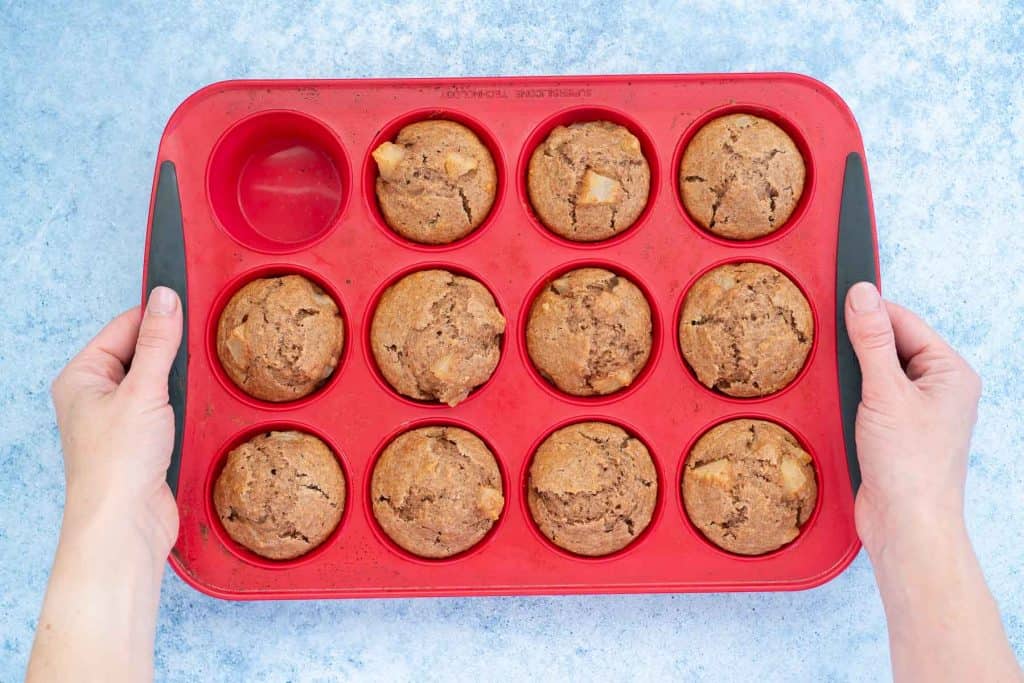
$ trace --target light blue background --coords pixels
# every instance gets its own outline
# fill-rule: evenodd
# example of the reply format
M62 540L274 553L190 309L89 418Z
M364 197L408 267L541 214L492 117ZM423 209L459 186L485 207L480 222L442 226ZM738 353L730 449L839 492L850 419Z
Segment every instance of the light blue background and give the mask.
M138 299L147 208L156 147L166 118L186 95L211 81L242 77L335 77L785 70L803 72L828 82L846 99L861 124L872 176L886 292L930 319L979 368L986 385L971 461L967 503L970 530L1018 656L1024 655L1024 429L1021 425L1024 312L1024 13L1020 2L834 3L702 2L637 8L626 2L532 2L513 8L492 1L384 8L377 3L271 2L259 9L213 1L128 8L118 2L0 2L0 532L0 680L17 680L23 672L57 534L62 504L62 466L47 388L58 369L103 322ZM726 680L872 680L889 672L885 624L869 564L862 553L847 572L821 589L792 594L246 603L224 603L194 592L169 571L163 589L156 657L158 679L173 680L506 679L535 675L622 679L638 676Z

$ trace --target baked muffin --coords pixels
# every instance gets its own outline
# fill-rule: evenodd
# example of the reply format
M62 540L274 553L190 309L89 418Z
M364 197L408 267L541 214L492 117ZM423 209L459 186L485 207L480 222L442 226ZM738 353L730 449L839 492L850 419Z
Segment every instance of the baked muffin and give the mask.
M650 169L638 139L623 126L604 121L596 121L556 127L532 154L528 169L527 185L530 201L539 220L551 231L569 240L589 242L607 239L629 228L641 214L646 205L650 187Z
M723 423L705 433L694 446L686 462L682 485L683 501L690 520L709 540L725 550L743 555L757 555L772 551L794 540L814 509L817 497L817 484L811 458L791 433L776 424L760 420L740 419Z
M473 389L487 381L497 366L505 321L489 291L476 280L441 270L426 270L410 274L388 288L381 297L371 324L371 348L380 371L388 383L401 394L419 400L438 401L454 406L464 400Z
M601 422L584 422L557 430L538 447L530 467L527 498L531 515L544 535L561 548L586 556L601 556L620 550L632 542L650 524L657 498L657 474L649 453L644 444L617 426Z
M679 172L679 180L683 203L692 218L710 232L729 239L748 240L769 234L781 227L789 218L801 197L805 180L805 163L793 140L777 125L765 119L747 114L734 114L716 118L701 128L686 147Z
M538 295L532 304L526 330L526 340L529 357L540 374L561 390L575 396L606 395L629 386L646 364L652 348L652 323L650 307L641 290L626 278L601 268L582 268L567 273L554 280Z
M224 468L215 482L213 495L216 512L229 537L253 552L269 559L284 560L299 557L322 544L339 524L344 507L347 490L343 474L333 451L317 437L298 431L273 431L257 435L229 452Z
M393 142L384 142L372 152L379 174L376 180L376 193L379 205L387 223L398 234L413 241L426 244L446 244L466 236L480 225L491 209L497 191L497 176L495 164L488 149L470 129L458 123L445 120L429 120L410 124L401 129Z
M812 345L814 333L813 317L807 300L791 280L771 266L751 262L723 265L702 276L687 293L679 323L679 342L683 355L701 383L733 397L755 397L771 394L787 386L802 369Z
M226 374L243 391L258 399L274 402L295 400L313 392L329 378L338 364L344 341L344 325L336 302L317 285L299 274L258 279L248 283L232 296L219 317L216 340L217 355Z
M428 558L444 558L463 552L480 541L500 516L504 505L502 479L494 457L482 440L464 429L438 426L415 429L399 435L384 449L373 470L371 489L373 513L384 532L398 545L411 553Z

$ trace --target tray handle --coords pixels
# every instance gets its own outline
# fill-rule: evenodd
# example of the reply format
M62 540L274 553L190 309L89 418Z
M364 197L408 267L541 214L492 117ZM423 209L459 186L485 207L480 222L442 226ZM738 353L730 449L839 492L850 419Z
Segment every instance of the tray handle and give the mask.
M837 358L841 413L845 448L852 491L856 495L861 482L861 473L857 454L855 436L855 422L861 395L862 375L845 324L845 297L850 287L857 282L866 281L879 285L879 277L875 254L875 244L864 165L860 154L854 152L847 156L846 161L840 210L836 275L836 320Z
M174 413L174 443L166 478L171 491L176 496L180 470L187 388L188 344L188 307L183 225L176 170L172 161L163 161L160 166L152 215L148 248L145 290L147 299L151 291L157 286L166 286L176 291L181 300L183 315L183 329L182 340L172 365L168 382L169 401Z

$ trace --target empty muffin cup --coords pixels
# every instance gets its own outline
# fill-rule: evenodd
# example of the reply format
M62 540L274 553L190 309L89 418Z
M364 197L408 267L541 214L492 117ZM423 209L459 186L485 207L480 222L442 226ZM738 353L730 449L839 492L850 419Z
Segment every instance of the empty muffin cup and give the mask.
M321 122L306 114L282 110L257 113L243 120L228 130L216 144L207 170L207 187L210 204L220 224L238 242L251 249L272 253L286 253L308 247L327 235L336 224L348 195L349 173L345 152L336 135Z

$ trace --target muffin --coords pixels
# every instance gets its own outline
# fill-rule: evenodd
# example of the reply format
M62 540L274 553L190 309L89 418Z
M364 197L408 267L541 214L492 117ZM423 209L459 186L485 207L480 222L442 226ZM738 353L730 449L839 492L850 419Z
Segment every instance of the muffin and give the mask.
M777 125L765 119L747 114L734 114L716 118L701 128L686 147L679 171L679 180L683 204L692 218L710 232L729 239L748 240L769 234L781 227L789 218L801 197L805 180L805 163L793 140Z
M285 560L299 557L323 543L338 525L344 508L346 489L343 473L333 452L317 437L298 431L273 431L258 435L230 451L223 469L215 482L213 495L216 512L228 535L237 542L258 555L275 560Z
M773 267L758 263L739 263L720 266L701 277L687 293L679 323L679 342L683 355L701 383L733 397L756 397L771 394L787 386L802 369L812 345L814 333L814 323L808 302L793 282Z
M814 509L817 497L816 478L811 458L791 433L776 424L760 420L740 419L723 423L705 433L694 446L687 460L683 474L682 491L686 512L692 522L710 541L730 552L746 555L758 555L772 551L794 540Z
M657 474L649 453L644 444L617 426L602 422L585 422L568 426L553 433L538 447L530 467L527 498L531 515L543 534L561 548L586 556L602 556L619 550L630 544L650 524L657 498Z
M528 169L527 184L530 201L539 220L551 231L569 240L587 242L607 239L629 228L641 214L646 205L650 186L650 169L638 139L623 126L604 121L596 121L556 127L532 154Z
M473 389L487 381L497 366L505 321L489 291L478 281L442 270L426 270L410 274L388 288L382 296L374 314L371 329L371 348L380 371L388 383L402 395L419 400L438 401L454 406L464 400Z
M470 129L458 123L445 120L429 120L410 124L401 129L393 142L384 142L371 153L377 165L376 193L378 202L387 224L399 235L422 244L446 244L466 236L481 224L491 209L497 191L497 176L495 164L488 149Z
M639 288L626 278L601 268L584 268L571 271L551 282L533 301L526 329L527 351L532 362L540 374L562 391L575 396L607 395L630 385L646 364L652 348L652 322L650 306Z
M217 355L226 374L241 390L258 399L274 402L295 400L313 392L329 378L338 364L344 341L344 325L336 302L317 285L299 274L253 280L244 286L230 298L219 318L216 339Z
M504 506L502 479L494 457L483 441L469 431L453 427L426 427L404 432L387 445L374 467L371 485L372 507L375 518L385 533L402 548L421 557L445 558L467 550L482 539L500 516Z

